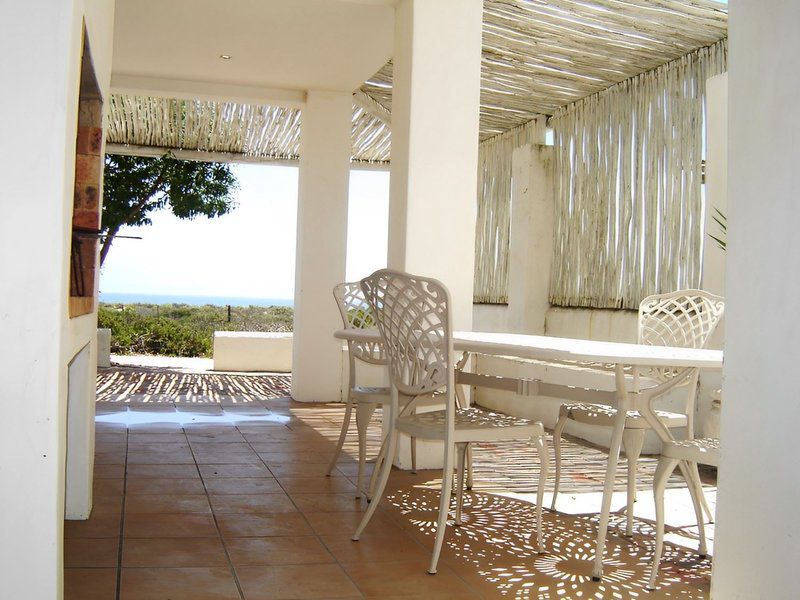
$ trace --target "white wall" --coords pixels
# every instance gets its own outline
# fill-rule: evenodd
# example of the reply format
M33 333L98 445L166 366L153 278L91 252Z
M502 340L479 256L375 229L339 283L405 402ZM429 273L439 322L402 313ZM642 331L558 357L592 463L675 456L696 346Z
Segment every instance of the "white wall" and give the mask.
M549 308L546 314L545 333L550 336L630 343L636 343L638 336L638 315L636 311L625 310L599 309L567 308L553 306Z
M800 282L796 269L800 261L800 200L800 147L798 141L800 122L797 100L800 95L800 34L800 3L793 0L775 0L766 6L756 2L731 2L729 22L729 103L728 239L726 285L727 301L723 408L721 423L722 457L719 473L712 596L721 599L792 599L800 597L800 578L796 575L800 554L800 479L797 475L797 424L800 420L796 374L800 358L800 319L796 316Z
M289 332L220 331L215 331L213 337L213 367L215 371L250 372L283 372L288 373L292 371L293 333ZM339 364L337 359L333 364Z
M0 283L4 292L0 298L0 338L6 342L0 346L0 397L3 403L3 418L0 424L0 525L4 541L0 546L0 597L48 599L61 597L67 413L67 364L93 338L96 324L93 314L69 321L67 310L70 232L72 211L82 23L85 16L100 87L107 92L114 2L97 0L65 1L45 3L5 2L0 7L0 21L6 24L0 43L0 70L3 74L4 93L0 95L0 112L6 116L0 148L0 176L5 183L0 202L3 218L0 225ZM91 405L94 396L87 383L84 408ZM88 365L85 376L92 379L92 367Z

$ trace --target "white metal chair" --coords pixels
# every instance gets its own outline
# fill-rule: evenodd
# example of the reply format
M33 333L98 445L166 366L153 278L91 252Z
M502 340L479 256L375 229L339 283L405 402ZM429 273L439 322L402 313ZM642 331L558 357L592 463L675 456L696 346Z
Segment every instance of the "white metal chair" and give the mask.
M356 384L356 365L358 361L374 365L389 365L382 343L348 341L349 379L349 386L344 418L337 445L328 468L327 475L331 473L337 462L348 432L354 407L356 412L356 423L358 438L358 471L356 497L359 498L364 491L363 481L366 459L366 441L368 427L375 410L379 406L386 406L390 401L390 389L386 387L369 387ZM333 292L345 329L370 329L375 327L369 304L365 299L359 282L345 282L335 286ZM416 471L416 439L411 439L412 471Z
M720 457L719 438L702 438L679 441L667 441L663 443L661 457L654 478L654 493L656 512L656 543L648 589L655 589L663 547L664 527L664 496L666 483L675 468L684 460L694 464L704 464L718 467ZM707 552L704 523L701 518L698 524L699 530L699 555L704 558Z
M639 310L638 344L689 348L705 348L724 312L724 298L699 290L682 290L675 292L648 296L641 302ZM551 508L555 507L559 489L561 470L561 437L565 426L570 420L590 425L612 427L616 411L613 407L603 405L582 403L566 403L561 405L558 420L553 434L555 453L555 483ZM628 460L627 513L626 533L632 536L633 522L633 504L635 500L637 463L642 449L645 434L650 425L637 411L628 411L623 438L624 450ZM694 438L694 411L698 371L685 381L688 386L684 413L654 411L667 429L685 427L688 440ZM634 375L634 386L638 388L641 377L657 383L667 381L677 374L677 370L659 368L655 369L635 370ZM705 500L700 497L709 518L713 516ZM699 476L695 464L693 477L699 482Z
M518 439L530 439L536 447L541 464L536 509L538 547L542 549L542 505L548 465L544 427L539 423L473 408L458 408L455 397L454 364L449 294L444 285L435 280L386 269L378 271L361 281L365 296L372 306L374 318L384 342L390 365L391 399L389 414L391 428L384 462L378 476L375 495L353 537L356 542L376 510L389 477L399 431L414 437L444 441L444 454L442 484L437 530L429 573L436 573L449 512L455 462L458 470L455 523L460 525L465 477L465 457L469 443ZM401 398L411 398L411 407L417 398L429 396L438 391L446 409L413 414L408 410L399 411Z

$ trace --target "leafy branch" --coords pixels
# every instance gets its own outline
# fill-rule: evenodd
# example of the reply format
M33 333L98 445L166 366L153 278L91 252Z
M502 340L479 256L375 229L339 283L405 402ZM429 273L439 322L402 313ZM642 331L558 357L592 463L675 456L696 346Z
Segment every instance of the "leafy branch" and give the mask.
M712 217L717 224L721 232L716 236L709 233L709 237L716 242L717 245L721 250L726 251L727 245L727 218L725 214L715 207Z

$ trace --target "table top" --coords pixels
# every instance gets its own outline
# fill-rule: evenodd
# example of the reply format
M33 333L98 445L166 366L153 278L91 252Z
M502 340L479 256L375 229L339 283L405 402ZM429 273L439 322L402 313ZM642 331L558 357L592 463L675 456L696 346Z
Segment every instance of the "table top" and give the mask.
M683 348L600 341L521 334L455 331L453 335L453 346L456 351L461 351L530 359L603 363L658 367L696 367L710 369L720 369L723 363L723 351L717 350ZM347 329L335 331L334 337L344 340L370 342L378 341L380 337L377 329Z

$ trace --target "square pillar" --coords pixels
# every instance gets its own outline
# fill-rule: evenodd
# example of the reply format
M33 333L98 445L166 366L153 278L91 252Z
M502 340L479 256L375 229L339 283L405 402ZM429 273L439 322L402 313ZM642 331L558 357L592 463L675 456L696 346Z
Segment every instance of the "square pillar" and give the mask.
M439 279L449 288L452 301L453 327L469 331L472 327L478 153L482 0L401 0L396 7L392 115L392 141L388 257L389 267ZM418 441L418 468L441 467L442 457L441 443ZM411 466L408 438L401 436L396 464L402 468Z
M800 357L800 319L798 315L800 243L796 225L800 222L800 147L797 142L800 119L796 104L800 93L800 78L798 74L800 2L775 0L766 7L758 2L731 2L729 16L728 220L727 241L725 358L721 428L722 452L719 474L712 597L720 599L800 598L800 579L796 573L800 549L800 513L796 502L800 494L800 480L797 476L797 436L800 408L796 376Z
M725 296L725 281L726 253L710 236L725 238L721 228L714 219L717 209L727 216L728 138L728 72L709 78L706 82L706 160L705 191L706 213L704 228L704 247L702 261L702 289L718 295ZM699 431L705 437L719 437L721 404L718 400L718 392L722 387L722 372L708 370L700 374L695 431ZM714 332L709 344L710 348L723 349L725 336L725 320L724 317Z
M553 248L554 212L553 147L540 144L527 144L514 150L512 156L512 200L509 253L508 318L507 325L510 332L544 335L546 314L549 308L549 286ZM544 133L542 121L542 139Z
M292 376L291 397L302 402L329 402L341 400L342 344L331 337L334 331L341 328L341 320L332 295L333 287L345 279L349 169L351 150L352 95L348 92L309 91L302 115L299 175Z
M396 9L392 119L392 142L388 263L390 267L440 279L449 288L452 298L455 329L469 330L472 326L472 312L478 149L482 4L481 0L401 0Z

